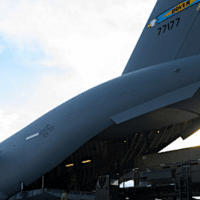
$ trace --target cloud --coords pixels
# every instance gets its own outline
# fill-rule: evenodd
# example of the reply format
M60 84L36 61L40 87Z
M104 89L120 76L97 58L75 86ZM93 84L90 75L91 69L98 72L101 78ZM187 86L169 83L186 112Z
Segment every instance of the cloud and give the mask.
M20 121L19 117L20 118L19 114L15 113L9 114L5 114L5 112L1 110L0 111L0 128L1 138L0 142L1 141L5 139L10 136L10 135L14 133L11 131L15 130L13 131L17 130L15 129L17 121Z
M11 136L29 124L39 116L35 113L33 112L29 112L32 110L24 107L23 110L19 107L10 107L3 110L0 110L0 142Z
M80 0L70 1L63 0L55 1L47 1L43 0L37 1L23 0L19 2L9 0L0 3L1 7L4 12L0 14L0 32L4 33L4 38L18 44L19 49L23 49L26 44L34 51L36 45L45 52L46 59L45 62L41 61L41 64L45 64L51 66L54 62L57 67L63 67L70 66L80 69L83 65L92 68L93 61L99 61L106 60L109 54L114 61L116 59L115 53L117 49L119 53L126 51L121 57L124 64L119 66L114 66L118 73L122 71L125 64L124 62L130 54L147 19L148 14L154 5L155 1L114 1L110 0L106 1L93 1L89 0L84 2ZM101 68L104 66L96 65L95 68ZM124 55L126 55L126 59L123 60ZM130 47L127 43L131 43ZM116 60L115 64L119 63Z
M0 127L6 130L8 130L10 125L15 121L19 119L19 115L17 113L9 114L11 115L6 115L5 116L4 111L0 110L0 118L1 124L0 122Z
M186 139L184 140L180 137L178 138L174 141L159 152L160 153L168 151L176 150L180 149L193 147L198 146L200 146L200 130L197 131L192 135Z
M15 47L15 61L18 65L19 73L27 69L27 75L31 69L35 69L34 77L25 76L20 79L16 78L17 81L12 88L14 94L6 93L10 90L5 83L5 94L0 94L4 98L4 102L0 104L0 108L7 120L1 128L2 133L7 134L20 129L46 112L83 91L115 77L120 76L139 37L156 0L143 0L139 1L133 0L120 0L116 1L112 0L89 0L85 1L79 0L54 0L50 1L44 0L22 0L18 1L9 0L0 2L1 9L0 18L0 34L3 40L8 44L10 48ZM18 118L13 113L19 114ZM19 118L24 120L19 122Z
M5 47L2 45L0 45L0 54L4 51Z

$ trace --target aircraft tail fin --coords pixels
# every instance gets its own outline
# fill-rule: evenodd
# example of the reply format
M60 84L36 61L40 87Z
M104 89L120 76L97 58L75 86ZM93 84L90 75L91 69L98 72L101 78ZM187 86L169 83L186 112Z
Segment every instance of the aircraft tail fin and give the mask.
M200 0L175 0L171 1L167 0L158 0L150 17L132 54L124 70L123 74L150 66L186 57L193 56L200 54L200 13Z

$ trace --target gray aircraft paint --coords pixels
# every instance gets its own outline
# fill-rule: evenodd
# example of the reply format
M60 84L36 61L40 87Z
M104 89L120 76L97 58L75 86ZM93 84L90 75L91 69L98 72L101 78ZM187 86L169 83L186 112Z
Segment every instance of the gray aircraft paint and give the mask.
M197 11L198 3L189 8L178 13L152 28L147 28L150 22L162 13L183 1L179 0L168 1L166 0L158 0L154 9L146 24L138 42L124 70L123 74L140 69L154 65L186 57L197 55L200 49L199 45L200 43L200 38L196 36L200 34L200 29L199 25L200 21L200 11ZM163 28L164 25L169 25L167 24L173 21L175 22L173 29L169 30L166 27L165 33L163 33L164 29L162 30L160 35L158 37L158 28ZM176 27L176 18L180 18L180 21L178 27Z
M185 19L185 25L189 25L189 21L194 24L185 28L181 25L165 34L158 36L158 31L156 27L150 28L145 27L144 31L128 63L123 75L119 77L91 89L73 98L47 113L23 129L1 143L0 150L1 163L0 164L1 173L0 178L0 199L5 199L20 191L20 182L29 185L44 174L50 171L90 139L96 136L104 130L116 124L126 123L129 120L137 120L139 116L140 121L145 119L152 120L148 115L149 114L161 111L159 109L172 109L179 110L177 118L166 123L178 123L179 117L183 120L199 117L200 111L192 111L191 115L184 115L184 119L180 117L184 111L181 110L185 104L183 104L181 109L173 106L192 98L200 86L200 56L195 56L197 51L189 51L186 47L186 52L182 50L193 34L192 30L199 18L195 5L185 10L162 22L161 24L180 17L184 21ZM160 0L157 3L147 25L157 16L181 1L176 0L174 1ZM147 126L145 130L150 130L158 127ZM165 126L164 122L159 122L160 127ZM172 48L169 47L176 41L178 41ZM191 111L188 106L188 113ZM182 57L188 58L178 59ZM146 118L142 117L146 114ZM154 117L154 120L159 120ZM172 106L168 108L165 106ZM173 111L171 116L173 118ZM193 57L187 57L188 55Z

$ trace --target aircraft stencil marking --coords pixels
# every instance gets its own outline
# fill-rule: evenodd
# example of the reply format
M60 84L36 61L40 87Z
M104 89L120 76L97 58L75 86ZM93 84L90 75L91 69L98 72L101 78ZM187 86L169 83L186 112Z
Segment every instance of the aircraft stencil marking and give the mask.
M159 31L158 36L161 34L162 28L163 30L164 28L163 33L165 33L167 28L168 32L170 30L172 30L175 25L174 26L175 22L176 21L177 21L176 26L177 27L178 27L180 20L180 18L177 18L174 22L174 20L169 23L164 25L161 27L157 29Z
M50 124L47 124L45 127L45 129L39 132L39 134L45 136L43 137L47 137L49 135L50 131L54 130L54 126L50 126Z
M186 0L188 1L183 1L183 2L173 7L160 15L155 19L153 19L147 27L148 28L153 27L169 18L178 13L196 4L200 2L200 0Z
M31 139L39 135L44 135L42 136L47 137L49 135L50 131L54 130L54 126L50 126L50 124L48 124L44 127L46 128L44 129L38 133L36 133L26 138L26 140L27 140Z
M26 138L26 140L32 139L33 138L39 135L39 133L35 133L37 134L34 134Z

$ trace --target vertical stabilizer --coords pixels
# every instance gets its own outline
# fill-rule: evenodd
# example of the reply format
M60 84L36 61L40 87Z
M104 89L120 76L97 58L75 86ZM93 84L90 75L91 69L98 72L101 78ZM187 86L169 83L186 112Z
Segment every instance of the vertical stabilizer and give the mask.
M172 0L158 0L150 17L131 56L124 70L123 74L157 64L195 55L200 54L200 0Z

